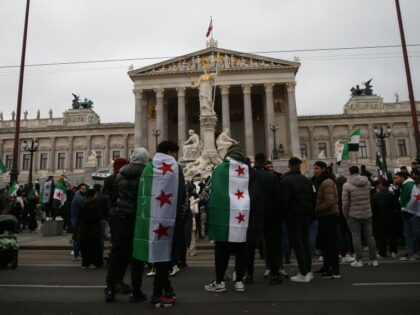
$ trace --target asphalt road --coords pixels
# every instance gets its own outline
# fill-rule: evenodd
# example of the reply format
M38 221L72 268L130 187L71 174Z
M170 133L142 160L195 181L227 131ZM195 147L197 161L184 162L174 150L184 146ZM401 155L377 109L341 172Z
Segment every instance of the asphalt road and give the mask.
M127 295L118 295L115 303L109 304L104 302L103 291L105 270L81 269L76 262L71 262L67 252L51 251L21 253L20 266L15 270L0 270L0 314L140 314L156 312L168 312L172 314L193 314L197 315L214 314L277 314L281 313L298 314L420 314L420 262L384 262L377 268L370 267L352 268L346 264L342 266L342 279L329 280L316 277L312 283L295 283L287 281L277 286L270 286L262 276L264 269L259 262L256 271L256 284L246 286L246 292L242 294L234 292L232 283L228 283L229 292L216 294L204 291L203 286L215 277L210 253L194 258L188 267L172 280L178 299L176 305L169 309L152 310L149 303L129 304ZM152 285L151 278L145 277L144 290L147 294L151 293ZM290 274L297 273L295 264L285 267Z

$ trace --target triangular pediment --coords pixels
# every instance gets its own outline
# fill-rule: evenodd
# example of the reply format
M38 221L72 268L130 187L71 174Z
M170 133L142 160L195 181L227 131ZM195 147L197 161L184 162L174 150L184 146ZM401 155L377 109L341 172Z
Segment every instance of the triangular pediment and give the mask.
M199 72L205 69L212 71L230 72L231 71L251 71L265 69L289 69L296 73L300 65L300 62L294 62L273 58L252 54L223 49L215 47L211 47L206 49L195 52L141 68L129 71L128 74L133 80L137 77L150 76L150 75L175 74Z

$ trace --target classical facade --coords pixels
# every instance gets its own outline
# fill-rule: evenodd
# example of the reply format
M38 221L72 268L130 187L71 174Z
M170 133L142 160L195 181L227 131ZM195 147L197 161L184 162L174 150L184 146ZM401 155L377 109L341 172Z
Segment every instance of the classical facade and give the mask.
M271 153L274 145L274 136L270 129L272 125L283 126L277 130L276 138L290 155L297 155L300 151L298 123L295 96L295 76L299 68L300 63L248 54L218 48L211 45L206 49L146 67L129 71L129 75L134 84L135 108L135 146L146 146L151 152L155 151L155 140L156 130L160 135L157 140L167 139L179 143L181 149L186 139L187 130L191 129L200 134L199 114L200 113L198 90L190 83L206 71L215 77L214 106L219 122L216 127L216 136L226 129L230 129L231 136L242 144L248 156L252 157L257 152Z

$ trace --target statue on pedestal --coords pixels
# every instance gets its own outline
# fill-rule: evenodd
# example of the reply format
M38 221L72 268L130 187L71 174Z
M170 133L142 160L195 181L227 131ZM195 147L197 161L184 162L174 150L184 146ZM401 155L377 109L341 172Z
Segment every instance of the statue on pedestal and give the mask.
M208 73L207 70L204 70L204 74L201 75L198 83L196 84L194 78L191 78L191 86L195 88L195 87L199 87L200 110L200 115L202 116L215 115L213 103L213 84L214 80L213 75Z
M37 113L36 119L40 119L40 110L38 110Z
M27 120L28 115L28 111L26 110L25 109L24 116L24 120Z
M49 118L52 119L53 117L53 112L51 108L49 111Z
M200 139L198 135L193 131L195 130L190 129L189 132L190 137L189 137L187 141L184 142L183 149L183 155L182 160L193 160L197 159L200 155L201 147Z
M15 119L15 114L16 116L14 109L12 112L12 121L16 120Z
M93 150L91 150L91 154L89 156L88 154L86 165L88 167L92 167L96 166L97 159L97 155L95 151Z
M218 137L216 141L217 149L222 159L224 158L226 154L229 147L233 144L238 144L239 142L231 138L230 135L229 128L226 128Z

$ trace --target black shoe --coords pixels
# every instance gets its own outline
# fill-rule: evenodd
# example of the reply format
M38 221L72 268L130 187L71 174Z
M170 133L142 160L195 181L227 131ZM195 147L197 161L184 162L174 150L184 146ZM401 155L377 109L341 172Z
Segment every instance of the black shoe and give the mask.
M332 272L326 271L322 273L321 276L322 278L329 279L333 279L333 275Z
M109 303L115 301L115 290L113 288L109 287L108 287L104 289L105 293L105 301Z
M246 275L244 281L246 284L253 284L253 276L251 275Z
M147 300L147 296L142 292L136 293L131 292L133 293L130 293L129 300L130 303L136 303L141 302Z
M271 276L270 280L270 284L273 285L281 284L283 280L281 276L279 275L274 275L272 276Z
M130 286L126 284L122 281L121 281L117 283L116 282L115 289L115 293L124 294L128 294L132 291L131 290Z

